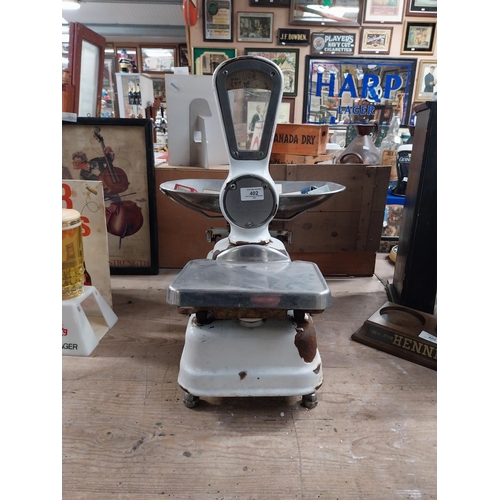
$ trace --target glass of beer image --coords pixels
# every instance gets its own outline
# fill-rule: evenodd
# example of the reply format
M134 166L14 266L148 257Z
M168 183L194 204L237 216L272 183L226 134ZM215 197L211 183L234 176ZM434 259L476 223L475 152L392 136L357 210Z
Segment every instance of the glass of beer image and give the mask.
M84 262L82 232L82 224L80 214L77 210L71 209L62 209L62 299L65 300L77 297L84 292Z

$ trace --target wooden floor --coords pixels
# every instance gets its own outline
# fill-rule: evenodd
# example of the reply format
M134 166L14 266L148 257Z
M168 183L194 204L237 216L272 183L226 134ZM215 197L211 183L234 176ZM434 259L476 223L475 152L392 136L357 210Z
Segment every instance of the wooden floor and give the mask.
M437 372L353 341L349 338L387 299L384 286L394 269L384 253L378 255L375 277L327 279L333 294L333 307L314 319L324 371L324 383L318 393L319 405L311 411L300 405L300 397L206 399L193 409L186 408L182 403L183 392L177 384L178 367L183 345L186 318L166 303L166 290L176 272L162 270L158 277L112 277L113 308L119 319L89 357L63 356L63 416L62 442L63 498L100 500L169 498L181 500L262 500L315 499L342 500L435 499L437 495L437 422Z

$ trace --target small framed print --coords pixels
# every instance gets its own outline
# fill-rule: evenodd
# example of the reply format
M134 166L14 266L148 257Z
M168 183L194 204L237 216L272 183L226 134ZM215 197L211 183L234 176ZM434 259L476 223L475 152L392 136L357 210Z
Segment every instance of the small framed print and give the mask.
M403 19L403 13L405 0L393 0L389 1L385 0L365 0L365 4L363 22L366 23L380 23L401 24Z
M203 0L203 41L226 42L233 42L233 0Z
M436 22L427 22L405 21L405 25L403 31L403 35L401 53L404 54L432 54L434 51L434 46L436 30Z
M393 27L386 27L380 28L366 27L361 29L361 35L359 51L362 54L389 54L392 36Z
M193 75L212 75L219 64L228 59L236 57L236 49L223 49L202 47L204 48L193 48Z
M421 60L419 63L414 101L429 101L433 99L434 95L437 91L437 60Z
M294 123L295 102L295 98L282 98L280 106L279 106L277 123Z
M406 9L406 16L413 17L437 17L437 0L407 0Z
M272 42L273 30L273 13L258 13L238 12L237 17L237 40L240 42L257 42L259 43Z
M272 61L278 65L282 71L284 80L283 97L293 97L297 96L298 88L299 50L300 49L274 49L256 48L254 49L245 49L245 55L248 55L264 57Z

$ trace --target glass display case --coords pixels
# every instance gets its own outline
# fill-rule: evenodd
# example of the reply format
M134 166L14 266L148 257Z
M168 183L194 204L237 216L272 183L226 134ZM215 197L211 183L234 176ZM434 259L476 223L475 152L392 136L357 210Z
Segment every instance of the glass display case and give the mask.
M104 66L102 88L101 115L102 118L115 118L119 116L117 100L116 82L115 73L115 62L114 51L110 53L106 49L104 61Z
M154 98L153 83L151 79L141 74L135 73L115 73L116 78L118 102L120 118L146 118L146 107L154 105Z

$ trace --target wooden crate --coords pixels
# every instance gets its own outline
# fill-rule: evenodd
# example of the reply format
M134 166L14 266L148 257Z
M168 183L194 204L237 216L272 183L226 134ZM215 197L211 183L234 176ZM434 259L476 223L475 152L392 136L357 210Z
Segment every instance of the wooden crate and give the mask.
M273 221L270 228L275 230L286 229L292 231L292 243L285 246L293 260L302 260L315 262L325 276L342 275L369 276L373 274L382 231L390 167L353 164L317 164L313 165L271 164L270 169L271 175L278 184L280 180L315 181L332 181L346 186L346 190L317 207L303 213L290 221ZM175 203L160 191L157 196L159 256L159 267L164 268L181 268L191 260L206 257L214 243L207 243L205 230L212 227L227 227L225 219L211 219ZM156 167L156 179L157 189L162 182L184 178L225 179L228 173L227 169L207 169L188 167Z
M326 146L328 142L329 133L329 129L328 125L301 124L277 124L272 149L272 153L284 153L296 155L317 156L326 153Z
M306 155L296 155L284 153L271 153L270 158L270 163L283 163L306 164L314 164L328 161L332 162L334 156L330 153L324 154L318 156Z

